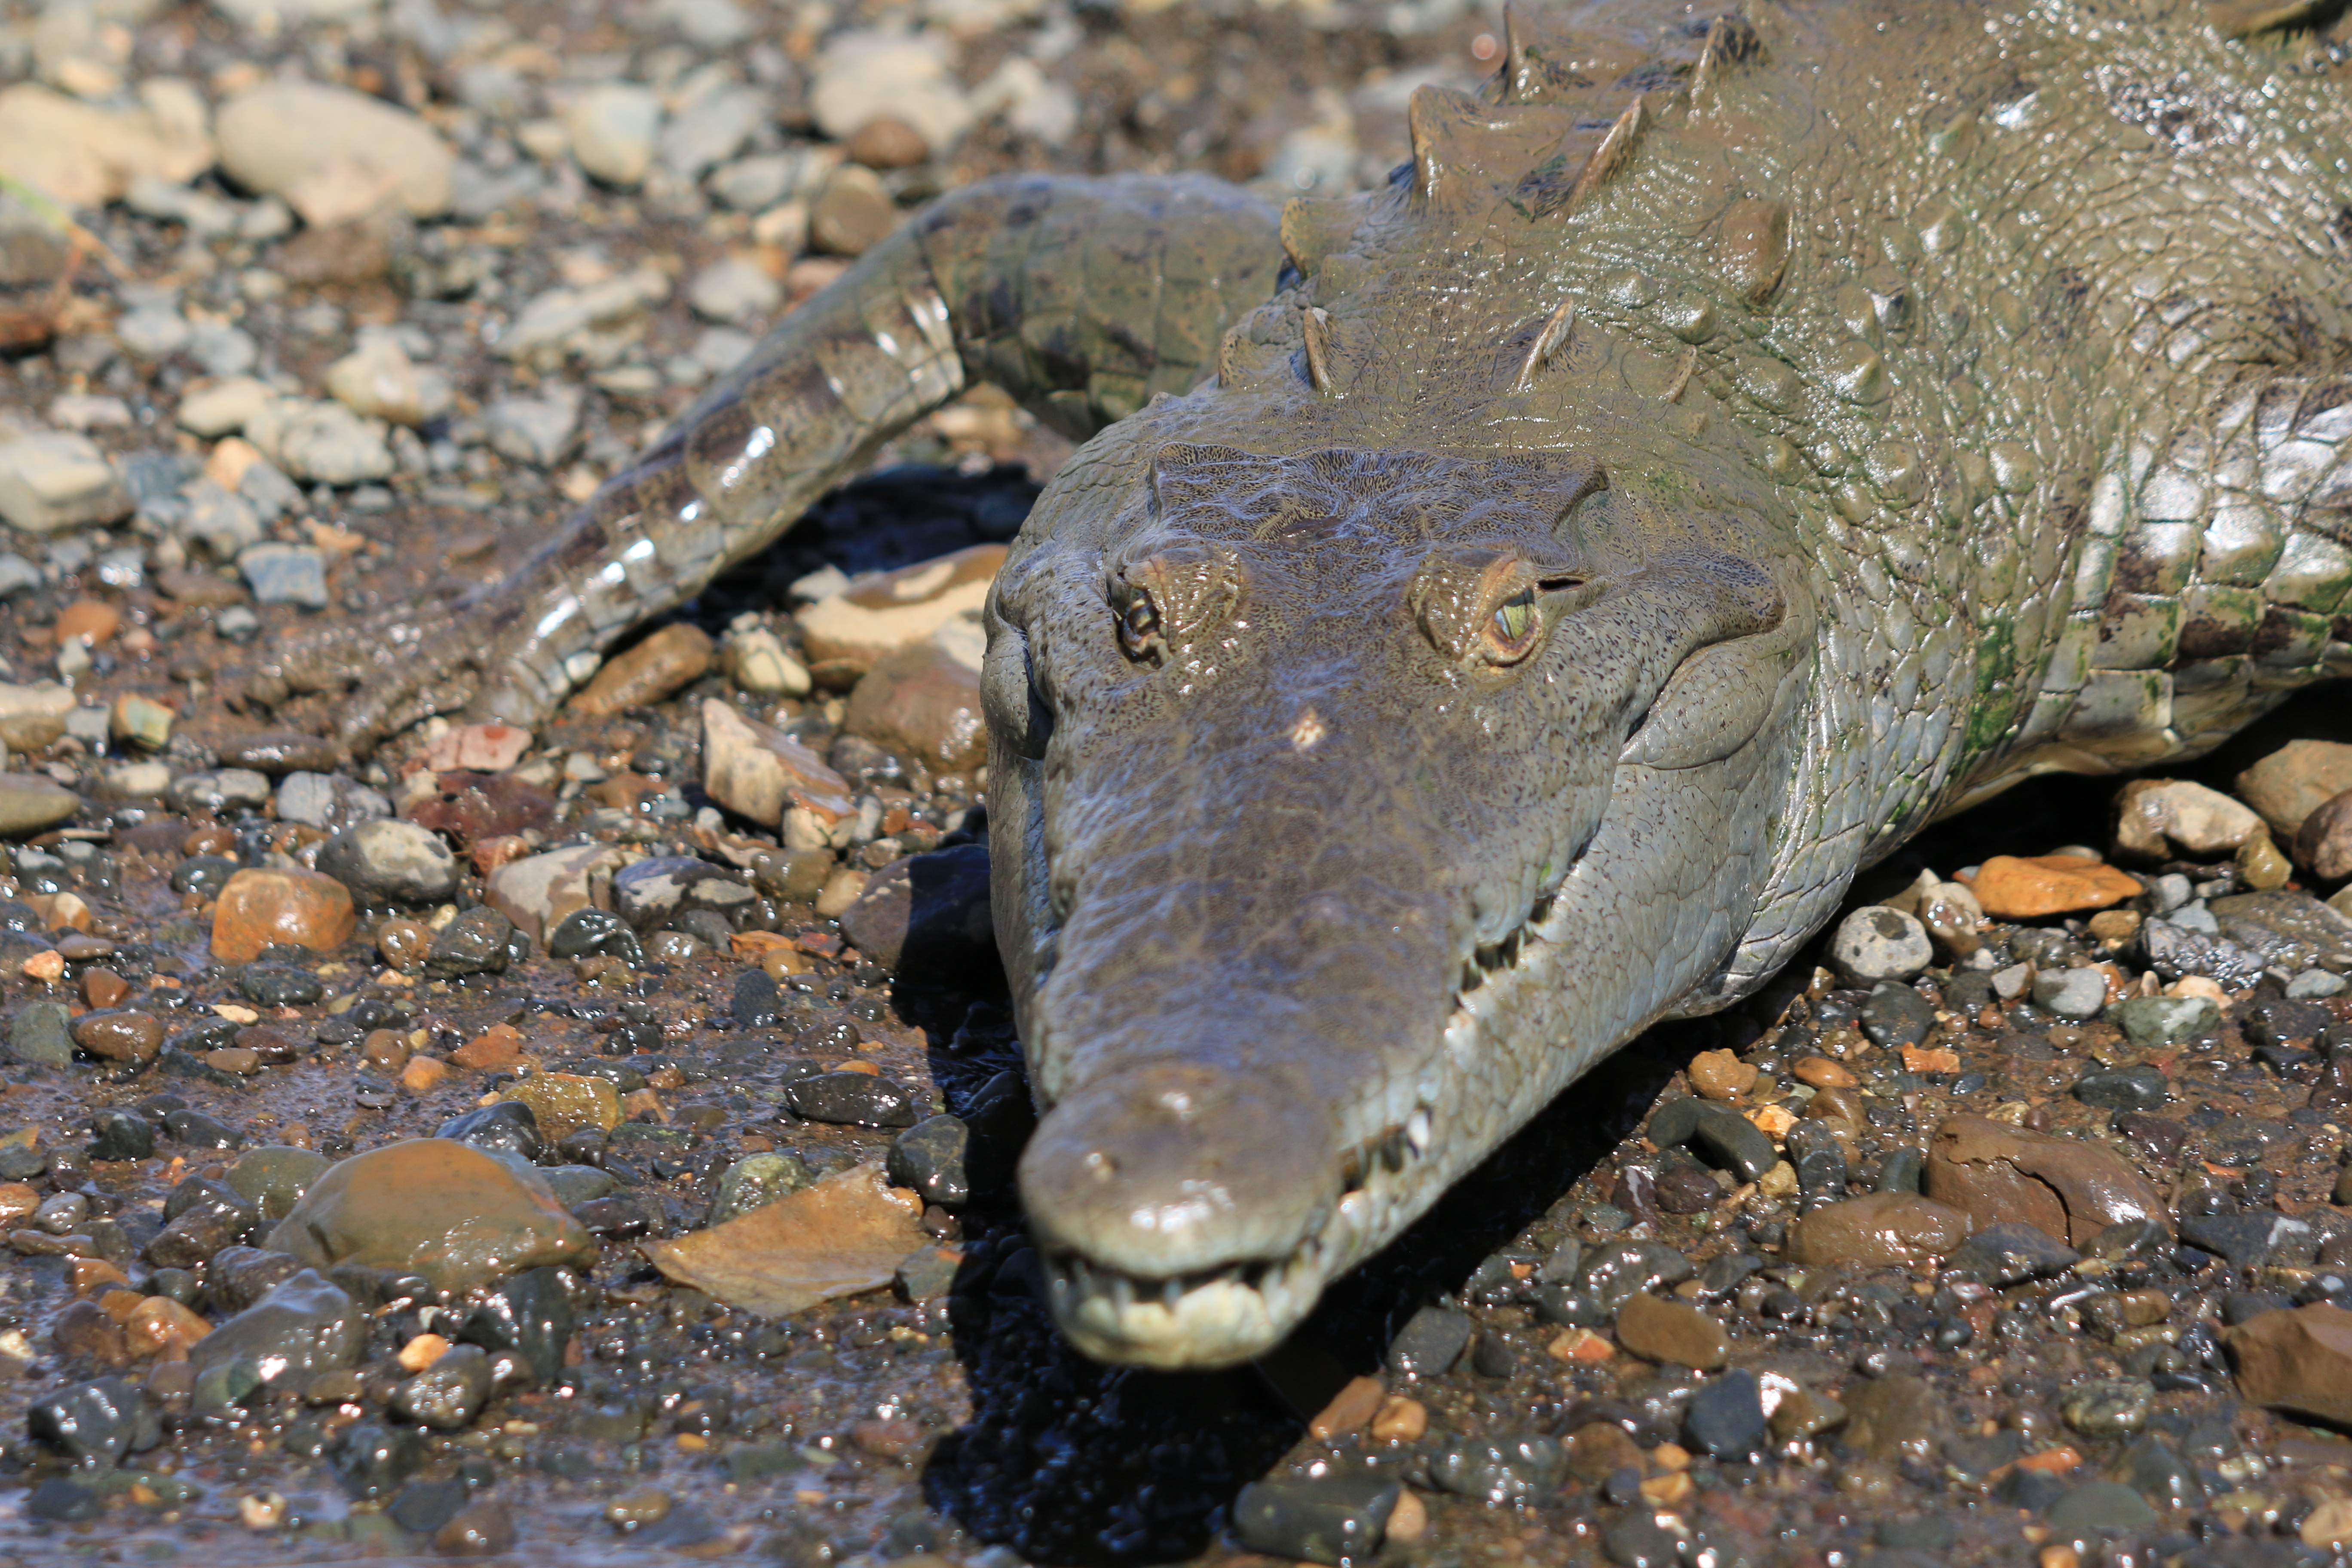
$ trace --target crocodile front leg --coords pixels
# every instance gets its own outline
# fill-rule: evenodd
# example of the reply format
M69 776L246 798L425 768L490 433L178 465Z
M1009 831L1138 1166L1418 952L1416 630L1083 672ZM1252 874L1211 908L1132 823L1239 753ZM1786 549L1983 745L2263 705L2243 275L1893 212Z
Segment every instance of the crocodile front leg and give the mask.
M604 486L509 577L438 616L403 614L291 649L277 672L298 690L359 682L339 727L354 753L433 713L463 709L475 716L536 724L596 668L603 652L635 626L685 603L723 569L766 548L824 491L855 476L882 444L977 380L993 381L1061 430L1081 438L1163 391L1183 391L1206 373L1223 328L1272 290L1281 260L1276 212L1236 188L1196 177L1019 178L987 182L938 201L775 328L744 364L694 405L662 441Z

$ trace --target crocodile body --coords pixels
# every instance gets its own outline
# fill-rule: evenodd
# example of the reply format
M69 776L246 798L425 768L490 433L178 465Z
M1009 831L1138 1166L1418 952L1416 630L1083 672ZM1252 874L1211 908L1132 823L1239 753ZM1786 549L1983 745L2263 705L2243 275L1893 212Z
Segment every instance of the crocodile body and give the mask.
M1658 1018L1714 1009L1758 987L1830 917L1856 872L1936 816L2041 770L2122 771L2200 752L2301 686L2352 669L2352 142L2337 56L2294 30L2234 37L2176 1L1753 4L1721 16L1633 3L1515 16L1498 79L1477 98L1425 87L1412 103L1414 156L1384 191L1269 210L1205 182L1007 182L950 199L777 330L752 363L475 616L478 664L378 674L352 711L356 741L454 701L528 721L593 668L599 647L770 538L889 432L974 379L998 380L1089 442L1046 489L996 586L986 676L997 922L1043 1106L1022 1184L1066 1328L1095 1354L1166 1365L1230 1363L1278 1339L1332 1277L1381 1245L1598 1058Z

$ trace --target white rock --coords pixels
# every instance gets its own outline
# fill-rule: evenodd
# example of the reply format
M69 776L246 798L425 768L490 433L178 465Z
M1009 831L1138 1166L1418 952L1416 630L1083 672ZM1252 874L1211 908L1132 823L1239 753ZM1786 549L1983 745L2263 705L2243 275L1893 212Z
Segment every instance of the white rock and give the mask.
M2264 827L2262 817L2250 807L2193 780L2135 780L2119 795L2116 841L2118 849L2153 858L2171 858L2167 840L2185 857L2220 857L2234 851Z
M133 424L133 418L128 405L120 397L83 393L68 393L53 399L47 412L48 423L59 428L80 432L100 428L128 428Z
M819 128L834 141L845 141L871 121L887 114L907 122L935 152L948 149L973 121L972 107L951 73L951 45L941 34L908 35L860 30L838 34L817 57L809 103Z
M512 461L542 468L551 467L567 454L576 431L582 395L576 388L551 384L542 389L545 395L502 397L485 410L484 417L491 447Z
M124 351L134 358L150 362L162 360L187 346L193 334L191 325L176 308L158 302L138 305L117 319L113 333Z
M751 87L729 86L711 91L674 115L658 135L659 156L664 165L686 179L698 179L708 170L733 156L774 111L766 94Z
M267 404L246 423L246 437L288 477L299 481L347 486L390 478L396 466L388 441L389 429L382 421L362 417L338 403L280 396Z
M1027 58L1013 54L971 94L972 109L982 117L1001 113L1010 127L1052 148L1066 142L1077 128L1080 106L1074 91L1050 79Z
M659 269L646 267L586 288L551 289L533 298L497 340L497 352L507 358L523 359L546 351L564 350L581 333L623 321L667 298L671 282Z
M772 630L754 625L740 630L730 629L721 647L722 666L731 681L740 689L760 696L804 696L812 688L811 675Z
M1853 983L1867 984L1888 980L1906 980L1923 971L1933 959L1933 946L1927 930L1916 917L1883 905L1871 905L1852 911L1840 922L1832 940L1830 955L1832 965Z
M402 426L417 426L447 412L454 399L448 378L439 371L414 363L392 333L363 331L356 351L329 366L325 381L331 395L358 415Z
M696 313L713 322L734 324L772 316L783 300L782 284L756 263L741 256L729 256L701 271L688 287L688 301Z
M268 37L286 27L321 23L347 23L377 12L381 0L210 0L212 8L240 26Z
M321 226L350 220L392 204L418 218L446 212L454 189L455 153L418 115L348 89L296 81L271 81L233 100L220 110L215 131L222 170L247 191L281 196L309 223Z
M806 811L828 824L856 814L856 807L846 781L828 767L814 751L789 736L748 719L723 700L707 699L703 705L703 788L720 805L762 826L779 825L788 811Z
M0 446L0 517L20 531L37 533L118 521L132 511L132 497L101 451L82 436L61 432L30 435Z
M244 495L229 491L210 478L204 478L183 491L189 509L174 531L184 539L200 545L216 561L232 561L243 550L262 541L262 523L255 507Z
M642 182L652 162L662 116L660 100L650 89L633 83L609 82L590 88L573 101L563 116L574 158L590 176L615 187L633 188Z
M809 658L821 661L844 660L865 668L893 652L921 641L951 622L978 613L1006 552L1002 545L980 545L892 572L861 577L803 609L796 616Z
M169 764L150 761L121 763L109 768L103 776L107 793L116 798L125 800L156 799L161 797L171 784L172 773Z
M175 416L179 427L203 439L216 439L238 432L278 395L266 384L251 376L237 376L197 387L184 395Z
M119 198L142 175L180 183L194 178L213 163L213 147L199 123L193 127L171 118L180 108L166 101L163 114L151 103L134 110L102 109L79 102L46 87L24 82L0 90L0 174L36 187L69 208L94 208Z

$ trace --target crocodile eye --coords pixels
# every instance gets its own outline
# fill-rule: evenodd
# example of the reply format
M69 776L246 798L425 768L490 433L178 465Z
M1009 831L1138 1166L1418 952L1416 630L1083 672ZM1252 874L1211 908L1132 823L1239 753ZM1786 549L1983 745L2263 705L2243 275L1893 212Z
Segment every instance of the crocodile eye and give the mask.
M1129 658L1139 660L1156 657L1160 644L1161 624L1159 612L1149 590L1131 589L1126 603L1119 612L1118 635L1122 649Z
M1525 656L1532 647L1538 622L1534 588L1525 589L1502 602L1493 613L1487 631L1490 655L1502 662L1510 662Z

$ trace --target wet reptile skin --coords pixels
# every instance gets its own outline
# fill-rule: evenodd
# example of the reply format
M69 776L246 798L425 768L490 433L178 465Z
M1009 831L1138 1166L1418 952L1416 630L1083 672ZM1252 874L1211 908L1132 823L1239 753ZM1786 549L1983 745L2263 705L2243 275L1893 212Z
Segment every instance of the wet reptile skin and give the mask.
M2196 4L1852 4L1726 14L1624 3L1517 16L1500 78L1477 100L1424 88L1412 102L1415 157L1382 192L1271 211L1206 181L1007 182L949 198L780 327L751 364L444 646L486 649L474 667L382 654L352 711L355 742L453 703L530 721L593 668L597 649L771 538L889 433L974 380L996 380L1090 441L1046 489L992 597L987 675L997 923L1045 1118L1023 1163L1023 1191L1066 1329L1094 1354L1162 1365L1225 1363L1256 1352L1596 1058L1660 1017L1709 1010L1756 988L1830 916L1855 872L1934 816L2038 770L2112 771L2197 753L2304 684L2352 670L2352 151L2341 63L2294 31L2226 38ZM332 648L289 673L336 679Z

